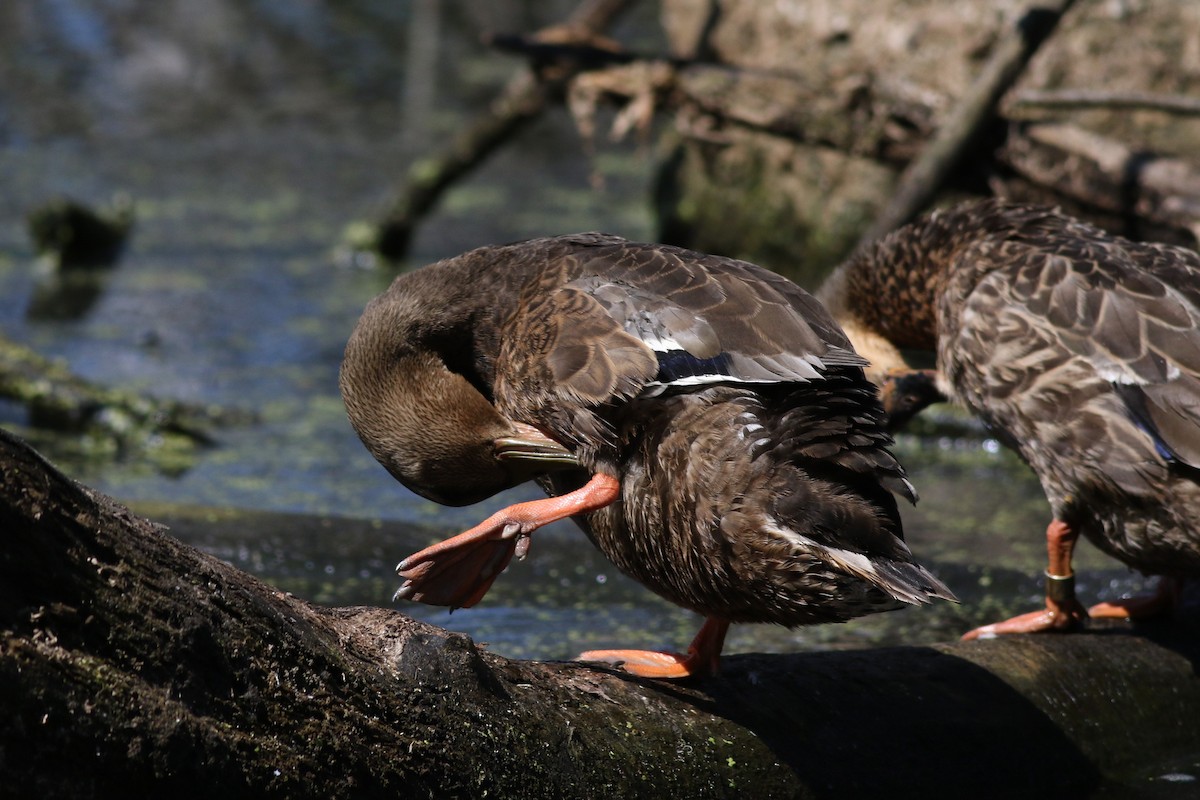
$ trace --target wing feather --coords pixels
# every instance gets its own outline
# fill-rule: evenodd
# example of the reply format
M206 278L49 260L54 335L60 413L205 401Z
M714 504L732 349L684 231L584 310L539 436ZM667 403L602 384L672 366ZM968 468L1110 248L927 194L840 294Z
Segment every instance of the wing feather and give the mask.
M1200 255L1181 248L1144 244L1117 238L1082 238L1063 245L1080 251L1030 257L1020 268L1021 274L1009 283L1012 301L1029 309L1031 323L1073 355L1086 359L1099 374L1115 386L1131 417L1155 439L1157 447L1173 458L1200 467L1200 297L1194 287L1200 286Z

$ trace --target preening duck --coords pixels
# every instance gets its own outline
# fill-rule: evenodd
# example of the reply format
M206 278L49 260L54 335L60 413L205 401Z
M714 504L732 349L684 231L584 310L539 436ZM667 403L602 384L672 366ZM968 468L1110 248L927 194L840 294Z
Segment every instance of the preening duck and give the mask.
M1118 238L1054 210L987 200L937 212L868 246L838 268L818 293L872 364L869 371L884 388L884 403L908 414L943 396L976 413L1002 442L1019 453L1038 475L1054 515L1047 532L1046 608L969 632L965 637L1072 628L1090 616L1148 616L1172 607L1180 578L1200 575L1200 255L1184 248ZM1108 554L1145 573L1165 576L1156 596L1100 604L1086 611L1075 596L1072 554L1080 534ZM907 370L898 348L936 350L936 372Z
M771 622L788 626L838 621L954 595L914 559L904 542L894 492L915 501L913 488L890 451L883 410L857 356L829 314L805 291L768 270L743 262L593 232L481 248L400 276L364 312L347 345L339 379L350 421L369 451L407 488L443 504L468 504L534 478L550 497L510 506L474 528L404 559L399 597L456 608L477 603L513 556L524 557L533 529L570 516L618 568L662 596L707 618L686 655L624 650L588 652L580 658L624 663L625 670L646 676L675 677L716 672L727 626L734 622Z

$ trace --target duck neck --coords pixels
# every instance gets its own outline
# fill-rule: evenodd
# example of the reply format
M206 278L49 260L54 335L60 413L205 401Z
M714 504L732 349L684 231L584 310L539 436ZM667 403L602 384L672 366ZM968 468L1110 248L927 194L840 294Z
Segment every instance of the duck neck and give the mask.
M816 293L843 327L860 354L872 361L872 371L879 372L907 368L899 349L936 350L938 319L938 297L958 249L952 229L935 215L922 223L904 227L860 249L834 271Z

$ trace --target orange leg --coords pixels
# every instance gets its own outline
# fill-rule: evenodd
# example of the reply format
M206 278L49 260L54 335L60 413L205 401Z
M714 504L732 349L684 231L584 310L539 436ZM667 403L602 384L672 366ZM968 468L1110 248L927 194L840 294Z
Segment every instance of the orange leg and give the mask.
M1178 605L1183 583L1178 579L1164 576L1159 578L1155 591L1151 594L1099 603L1091 607L1088 612L1092 618L1145 619L1169 615Z
M480 600L513 557L523 558L528 550L530 533L543 525L575 515L594 511L611 503L619 496L619 483L615 477L597 473L581 488L567 494L513 505L498 512L471 529L410 556L397 565L397 572L406 580L394 597L454 608L470 607Z
M577 660L619 663L625 671L638 676L656 678L681 678L714 675L718 672L720 655L730 623L725 619L709 616L689 647L687 655L654 651L630 650L599 650L582 653Z
M1074 577L1071 565L1074 547L1078 539L1079 532L1065 522L1056 519L1051 522L1047 529L1048 567L1046 571L1047 579L1047 594L1044 609L1020 615L1004 621L979 627L963 635L963 640L994 637L1000 635L1022 633L1064 631L1079 625L1088 617L1088 613L1079 602L1074 593Z

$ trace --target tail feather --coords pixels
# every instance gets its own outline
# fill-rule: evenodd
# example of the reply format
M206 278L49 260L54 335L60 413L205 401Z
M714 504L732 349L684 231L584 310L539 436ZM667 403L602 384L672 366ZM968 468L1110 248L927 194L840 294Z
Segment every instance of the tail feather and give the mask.
M888 593L897 600L914 605L921 605L940 599L958 602L957 598L947 586L926 569L919 564L884 558L871 558L862 554L833 547L827 547L825 556L829 562Z
M958 599L948 587L925 568L917 564L891 561L874 561L873 565L880 579L873 582L897 599L915 605L930 603L934 599L941 599L958 602Z

